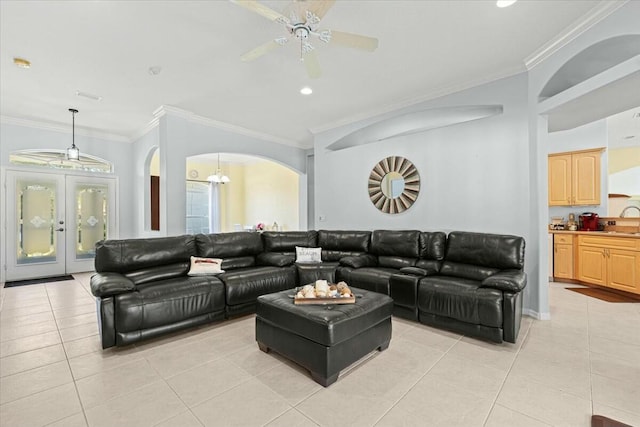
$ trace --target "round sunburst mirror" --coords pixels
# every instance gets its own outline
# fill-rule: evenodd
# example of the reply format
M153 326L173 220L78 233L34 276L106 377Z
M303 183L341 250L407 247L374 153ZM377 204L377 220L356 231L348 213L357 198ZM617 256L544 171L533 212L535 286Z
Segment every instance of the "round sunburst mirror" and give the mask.
M377 163L372 170L368 182L368 190L370 199L376 208L385 213L394 214L400 213L410 208L416 200L418 196L420 188L420 178L417 169L412 162L403 157L395 156L390 156Z

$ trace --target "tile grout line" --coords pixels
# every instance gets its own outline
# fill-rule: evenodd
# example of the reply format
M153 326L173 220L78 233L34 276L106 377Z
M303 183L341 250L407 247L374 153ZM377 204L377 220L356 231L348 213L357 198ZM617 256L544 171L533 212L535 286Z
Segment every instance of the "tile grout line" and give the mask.
M88 419L85 410L84 405L80 396L76 380L73 374L69 359L60 330L59 326L56 321L56 329L58 333L67 364L71 377L78 401L80 405L82 412L83 417L87 426L89 426ZM51 305L51 310L54 317L54 322L56 318L49 297L49 292L45 284L45 291L49 300L49 304ZM62 420L63 418L48 424Z
M485 426L488 421L491 414L494 408L508 378L511 373L513 367L525 343L529 339L531 328L533 327L533 323L531 323L524 336L521 345L519 346L515 356L509 367L505 376L493 400L490 410L487 414L484 420L482 425ZM511 408L507 408L510 410L518 413L525 416L536 420L542 423L550 425L544 421L532 416Z
M387 411L386 411L374 422L373 427L375 427L391 410L397 406L399 402L405 398L409 392L411 392L422 379L443 359L451 350L455 345L462 341L465 335L461 335L456 341L456 342L449 347L433 364L429 369L414 382L412 386L395 401Z

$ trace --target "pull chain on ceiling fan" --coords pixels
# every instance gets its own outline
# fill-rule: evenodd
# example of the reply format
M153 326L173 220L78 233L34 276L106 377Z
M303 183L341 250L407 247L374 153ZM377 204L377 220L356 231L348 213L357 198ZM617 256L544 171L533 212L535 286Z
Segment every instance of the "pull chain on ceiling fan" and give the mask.
M294 1L290 6L289 18L254 0L230 0L233 2L272 21L282 24L290 35L279 37L257 47L241 56L241 60L245 62L252 61L269 52L288 43L291 36L300 41L300 58L304 63L310 78L317 78L322 74L315 52L315 48L310 41L311 35L326 44L343 46L371 52L377 48L379 42L376 38L350 33L319 28L320 21L334 4L336 0L302 0Z

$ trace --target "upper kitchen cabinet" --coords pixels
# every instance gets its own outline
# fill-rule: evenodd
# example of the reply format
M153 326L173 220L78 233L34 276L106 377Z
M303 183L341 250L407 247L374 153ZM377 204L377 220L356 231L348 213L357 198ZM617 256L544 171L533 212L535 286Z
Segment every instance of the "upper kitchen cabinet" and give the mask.
M601 201L600 196L600 164L601 154L604 148L552 154L548 155L548 197L549 206L599 205Z

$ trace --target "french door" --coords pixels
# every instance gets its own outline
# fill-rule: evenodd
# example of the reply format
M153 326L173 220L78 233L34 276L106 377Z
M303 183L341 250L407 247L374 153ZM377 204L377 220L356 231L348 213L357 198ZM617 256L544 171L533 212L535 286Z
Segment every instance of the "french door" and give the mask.
M6 170L6 249L6 281L52 276L94 270L95 243L100 240L117 237L116 210L117 178L14 170Z

